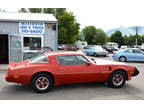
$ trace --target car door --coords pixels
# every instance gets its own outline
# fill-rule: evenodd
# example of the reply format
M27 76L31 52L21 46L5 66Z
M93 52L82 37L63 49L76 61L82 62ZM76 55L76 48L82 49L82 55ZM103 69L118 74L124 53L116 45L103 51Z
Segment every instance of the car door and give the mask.
M141 51L137 49L133 49L133 51L135 55L135 61L144 61L144 53Z
M135 60L135 55L132 49L127 49L124 51L124 55L128 61L132 61Z
M88 62L89 62L84 56L80 55L65 55L63 56L58 56L59 68L58 78L61 83L75 83L90 82L94 82L100 80L99 78L100 74L99 75L100 71L100 69L97 65L90 63L88 66Z

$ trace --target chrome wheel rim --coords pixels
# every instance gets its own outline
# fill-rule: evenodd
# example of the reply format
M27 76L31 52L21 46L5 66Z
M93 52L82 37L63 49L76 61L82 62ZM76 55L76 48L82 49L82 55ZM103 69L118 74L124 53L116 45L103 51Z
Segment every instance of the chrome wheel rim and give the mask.
M116 74L114 75L112 80L114 85L118 86L122 84L124 79L123 80L123 76L120 74Z
M44 77L39 77L36 81L36 87L40 90L44 90L48 88L49 84L49 82L48 78Z
M124 59L126 58L122 57L121 56L120 61L124 62L126 60Z

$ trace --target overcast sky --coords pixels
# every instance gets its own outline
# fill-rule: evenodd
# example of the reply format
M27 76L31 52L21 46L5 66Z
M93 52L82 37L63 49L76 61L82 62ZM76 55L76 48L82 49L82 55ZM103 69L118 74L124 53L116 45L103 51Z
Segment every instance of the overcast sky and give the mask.
M77 21L81 24L81 29L85 27L86 26L93 25L98 28L102 28L105 32L106 31L110 29L115 28L122 26L126 27L131 26L144 26L144 0L56 0L39 0L36 2L37 0L36 0L33 2L28 2L31 0L23 0L26 2L22 2L18 0L13 0L6 2L8 0L5 0L1 2L5 5L1 5L0 3L1 9L5 9L6 11L13 12L17 11L19 8L24 7L28 8L29 7L40 7L45 8L43 7L50 8L54 7L52 8L59 7L57 8L63 7L68 9L66 10L73 12L76 17ZM12 5L10 4L14 4L14 6ZM43 2L40 1L45 1Z

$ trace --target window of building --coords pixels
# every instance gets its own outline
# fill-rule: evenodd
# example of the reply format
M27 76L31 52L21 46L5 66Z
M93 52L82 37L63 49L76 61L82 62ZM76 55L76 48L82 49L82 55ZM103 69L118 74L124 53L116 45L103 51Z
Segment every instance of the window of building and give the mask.
M33 50L37 50L41 48L42 46L42 37L24 37L23 40L24 47L24 51Z

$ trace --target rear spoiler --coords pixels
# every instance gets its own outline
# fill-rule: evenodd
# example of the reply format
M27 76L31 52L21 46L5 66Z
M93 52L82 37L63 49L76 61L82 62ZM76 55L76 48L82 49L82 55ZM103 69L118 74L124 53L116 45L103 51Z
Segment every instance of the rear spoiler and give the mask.
M8 67L14 67L15 66L15 62L14 61L10 62L10 63Z

